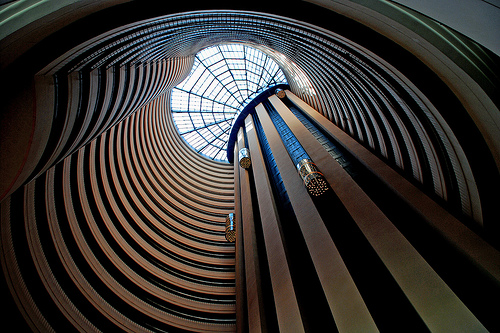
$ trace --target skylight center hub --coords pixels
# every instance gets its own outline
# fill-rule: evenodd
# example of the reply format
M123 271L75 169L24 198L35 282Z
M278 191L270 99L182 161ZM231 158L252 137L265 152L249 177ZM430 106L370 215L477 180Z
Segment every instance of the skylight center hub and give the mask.
M206 48L197 54L190 74L186 79L173 89L171 103L172 116L180 135L194 150L210 159L227 162L226 151L231 129L237 116L245 107L251 101L262 92L271 87L281 84L287 84L286 77L277 63L261 51L242 44L225 44Z

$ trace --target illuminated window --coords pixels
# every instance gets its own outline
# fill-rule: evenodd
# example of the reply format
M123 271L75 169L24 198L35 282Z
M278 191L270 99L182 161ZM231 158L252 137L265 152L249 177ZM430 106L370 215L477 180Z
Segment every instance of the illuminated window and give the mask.
M172 93L171 106L173 118L180 135L199 153L213 160L227 161L226 156L227 143L232 125L241 110L261 92L275 85L287 83L285 76L277 64L263 52L241 44L230 44L211 47L203 50L196 55L191 73L185 80L173 89Z

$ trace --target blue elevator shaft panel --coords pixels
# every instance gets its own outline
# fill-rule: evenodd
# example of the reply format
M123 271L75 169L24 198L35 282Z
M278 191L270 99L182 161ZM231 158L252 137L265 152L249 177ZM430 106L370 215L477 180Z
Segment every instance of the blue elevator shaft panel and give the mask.
M301 160L306 159L311 159L292 132L270 102L266 101L262 103L266 109L282 140L285 146L288 153L293 161L294 165L297 165Z

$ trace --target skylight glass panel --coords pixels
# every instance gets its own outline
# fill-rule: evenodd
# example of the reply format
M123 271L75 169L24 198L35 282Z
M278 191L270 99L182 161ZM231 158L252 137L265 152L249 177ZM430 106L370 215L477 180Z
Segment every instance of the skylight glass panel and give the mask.
M171 107L173 119L179 133L194 150L211 159L223 161L227 161L226 156L227 143L232 125L235 119L248 103L260 93L273 86L287 83L284 73L274 61L262 52L242 44L223 44L204 49L197 54L190 74L186 79L173 89L171 99Z

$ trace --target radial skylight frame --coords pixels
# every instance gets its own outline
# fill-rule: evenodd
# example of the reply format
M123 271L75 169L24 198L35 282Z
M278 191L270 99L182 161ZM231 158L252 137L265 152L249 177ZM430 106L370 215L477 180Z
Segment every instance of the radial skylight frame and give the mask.
M210 47L201 51L196 55L193 67L189 76L173 89L171 100L172 117L179 133L192 148L202 155L213 160L222 161L227 161L226 154L227 144L231 128L237 116L251 100L269 88L281 84L287 84L287 80L279 65L267 55L261 51L243 44L223 44Z

